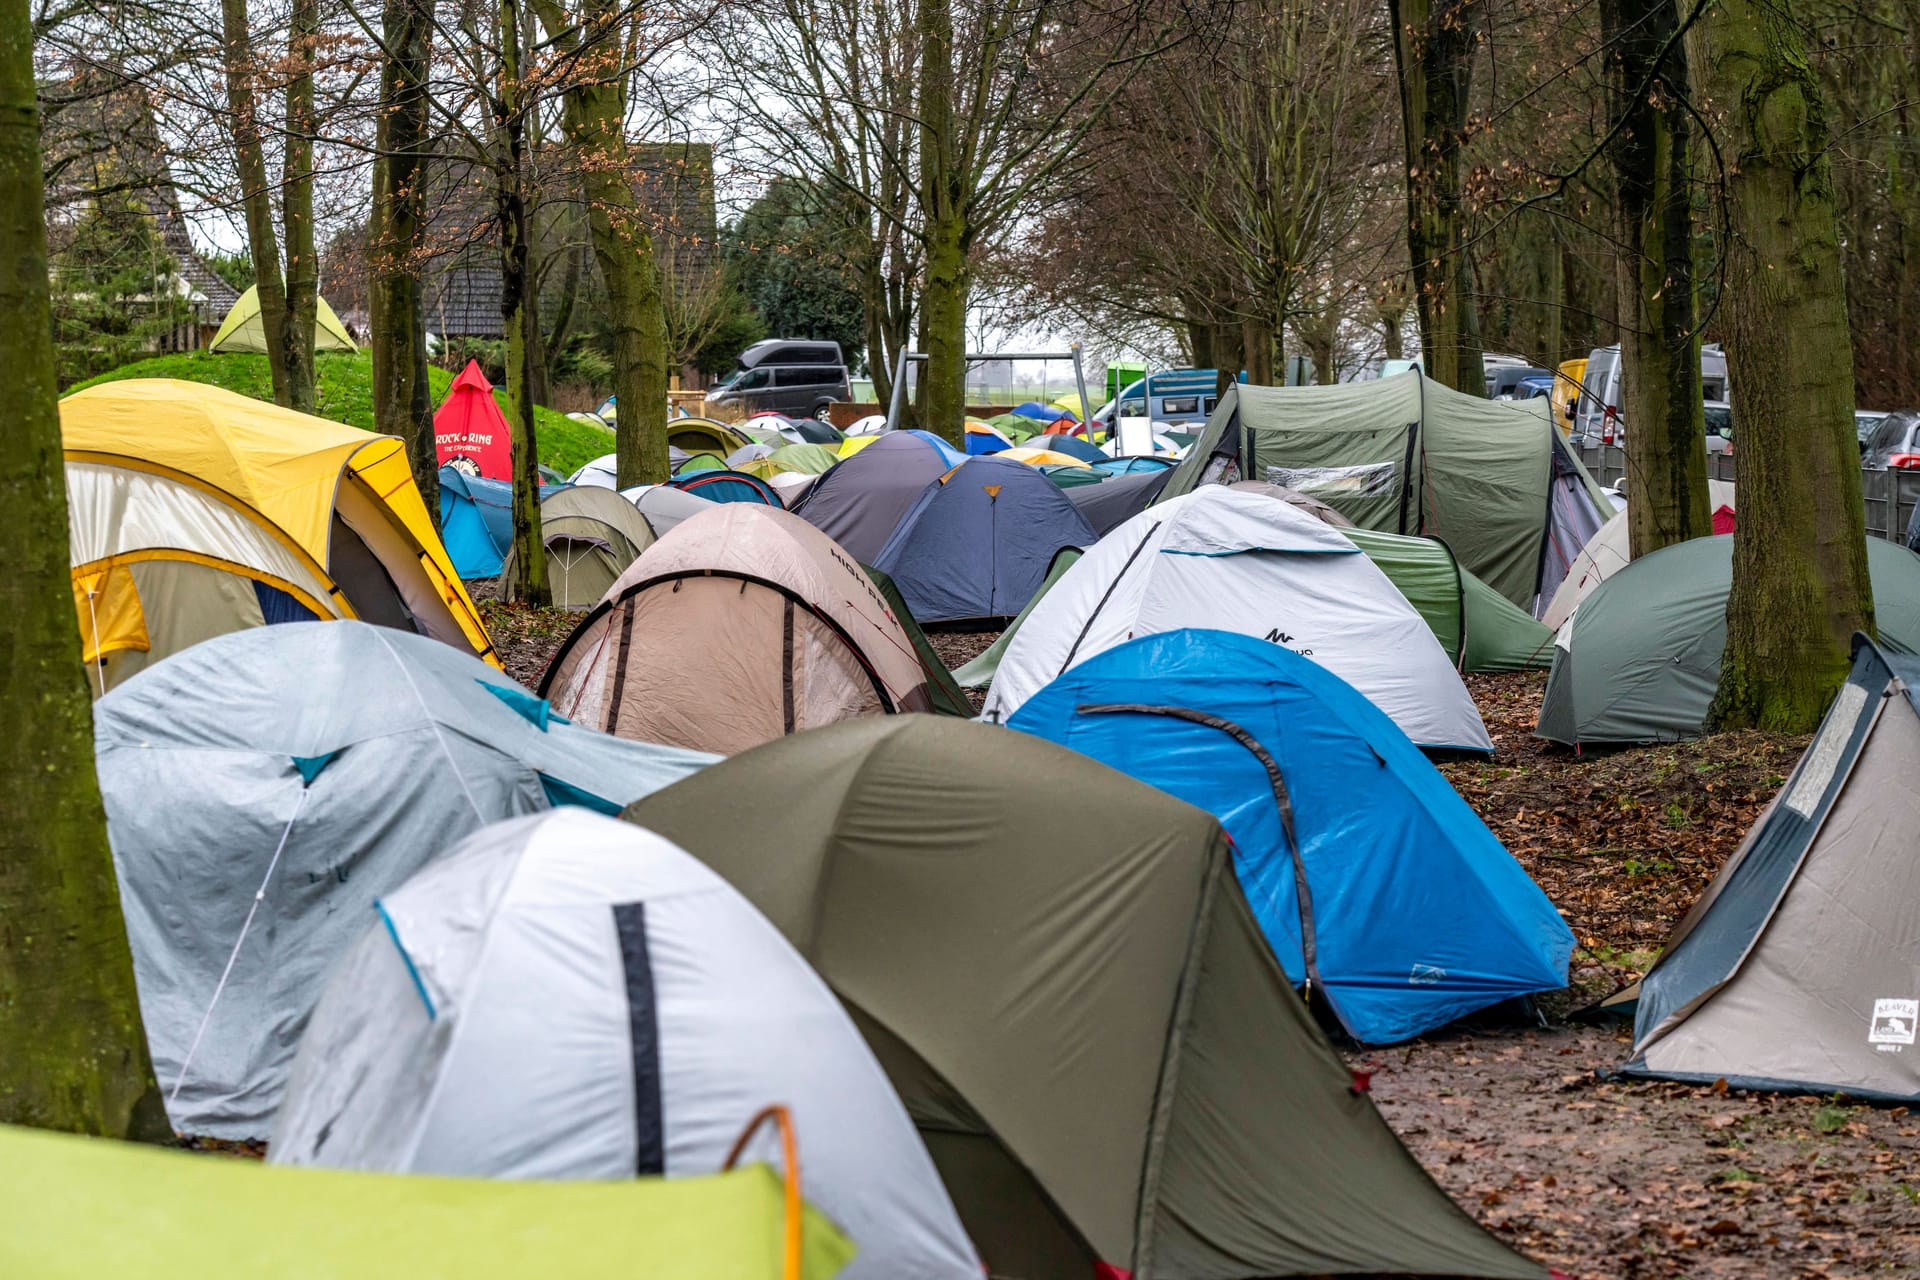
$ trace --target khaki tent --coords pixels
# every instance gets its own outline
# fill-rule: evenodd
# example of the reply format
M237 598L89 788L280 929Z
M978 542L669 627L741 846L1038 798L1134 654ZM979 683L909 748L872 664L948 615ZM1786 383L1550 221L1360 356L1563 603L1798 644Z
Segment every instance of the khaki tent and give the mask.
M208 347L211 353L265 353L267 349L265 331L261 316L257 287L249 287L227 314ZM316 351L357 351L357 346L336 314L324 298L316 298L314 346Z
M737 427L706 418L688 417L670 421L668 425L668 440L670 445L690 453L711 452L722 458L756 442L753 438Z
M1496 403L1450 390L1415 371L1364 383L1273 388L1237 384L1228 388L1162 494L1162 502L1209 482L1251 479L1275 482L1326 502L1363 529L1441 537L1462 564L1515 605L1534 614L1561 582L1573 558L1612 510L1554 426L1548 399Z
M612 489L587 485L547 490L540 503L540 526L547 553L547 571L554 606L585 611L599 601L620 575L656 538L646 518L634 505ZM513 580L516 561L510 549L499 575L504 582Z
M418 493L402 440L298 413L211 386L172 380L123 380L78 391L60 401L74 598L91 683L98 694L172 653L216 635L277 622L353 618L430 636L497 663L487 633Z
M768 744L629 806L623 815L686 848L736 886L804 954L850 1010L915 1121L968 1231L993 1275L1041 1280L1092 1275L1098 1262L1131 1270L1137 1280L1368 1273L1541 1277L1545 1271L1492 1239L1442 1193L1403 1149L1295 996L1239 888L1231 843L1212 816L1078 754L1030 736L979 723L917 716L844 724Z
M531 1183L274 1168L253 1161L0 1126L0 1275L37 1280L194 1280L216 1273L303 1280L352 1276L518 1280L527 1276L645 1277L649 1280L831 1280L855 1254L855 1245L810 1206L784 1194L781 1179L762 1164L704 1177L584 1183Z
M830 539L794 515L755 503L724 503L687 520L638 557L568 638L546 672L540 691L563 716L624 737L727 754L787 733L848 718L932 709L926 677L915 649L862 569Z
M1636 991L1634 1050L1626 1074L1704 1082L1722 1079L1737 1087L1831 1093L1907 1103L1920 1102L1920 912L1920 857L1915 857L1920 821L1920 660L1883 652L1863 637L1856 639L1854 667L1811 745L1777 797L1675 932Z

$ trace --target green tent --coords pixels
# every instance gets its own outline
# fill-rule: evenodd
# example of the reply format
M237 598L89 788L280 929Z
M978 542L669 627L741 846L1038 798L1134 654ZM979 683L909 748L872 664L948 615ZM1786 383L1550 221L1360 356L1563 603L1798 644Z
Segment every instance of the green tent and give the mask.
M1048 572L1035 594L987 649L952 673L953 680L962 688L981 689L991 684L1003 656L1018 629L1048 591L1084 553L1080 548L1068 547L1058 550L1050 564Z
M1161 495L1162 500L1189 492L1199 483L1251 479L1281 484L1329 503L1357 526L1392 533L1440 536L1465 567L1523 611L1554 592L1575 555L1613 510L1554 427L1549 401L1493 402L1453 391L1415 371L1369 382L1276 388L1236 384L1230 386Z
M1109 478L1110 473L1095 467L1060 464L1044 464L1040 469L1059 488L1068 489L1101 483Z
M1340 531L1357 545L1379 567L1425 619L1458 669L1469 672L1513 671L1548 666L1551 660L1552 631L1494 591L1457 561L1451 549L1439 539L1396 535L1363 528L1344 528Z
M1231 843L1212 816L1073 751L1002 727L929 715L849 721L756 746L628 807L623 816L685 847L740 890L813 965L848 1008L914 1119L966 1228L993 1275L1031 1280L1091 1276L1101 1260L1145 1280L1353 1273L1544 1277L1545 1271L1492 1238L1448 1198L1406 1152L1320 1031L1271 952L1239 886Z
M936 653L889 575L870 566L862 566L911 643L926 675L933 714L972 718L975 713L961 689Z
M1732 535L1718 535L1672 545L1635 560L1608 576L1581 604L1555 638L1552 664L1535 734L1571 746L1677 741L1699 736L1718 686L1732 576ZM1902 654L1920 652L1920 557L1897 544L1869 536L1865 544L1881 647Z
M227 314L208 347L211 353L265 353L267 349L264 326L262 322L257 287L249 287ZM325 298L316 298L315 351L353 351L359 349Z
M1043 433L1048 424L1019 414L1008 412L985 419L987 424L996 428L1014 444L1019 445Z
M773 470L814 475L823 474L840 460L836 448L816 443L787 444L776 449L767 459Z
M600 1182L489 1181L273 1167L255 1161L0 1126L0 1275L45 1280L96 1280L107 1276L191 1280L214 1274L301 1280L402 1276L415 1280L486 1280L544 1276L709 1280L714 1277L780 1280L784 1273L785 1208L781 1180L763 1164L707 1177ZM809 1206L802 1206L800 1276L828 1280L851 1260L855 1246Z

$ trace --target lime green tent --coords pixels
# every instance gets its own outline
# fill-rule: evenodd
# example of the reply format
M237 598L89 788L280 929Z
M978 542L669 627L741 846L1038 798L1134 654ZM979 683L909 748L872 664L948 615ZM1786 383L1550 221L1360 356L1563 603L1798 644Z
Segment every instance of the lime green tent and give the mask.
M193 1280L214 1273L298 1280L406 1276L413 1280L480 1280L546 1276L706 1280L711 1277L828 1280L851 1260L855 1246L809 1206L802 1205L799 1265L786 1267L784 1195L780 1179L763 1164L712 1176L611 1182L508 1182L270 1167L253 1161L0 1126L0 1275L41 1280L95 1280L106 1276Z
M265 353L267 349L257 287L249 287L225 316L208 349L212 353ZM357 351L357 346L336 314L324 298L316 298L315 351Z
M1495 591L1458 561L1446 543L1435 538L1396 535L1362 528L1344 528L1339 531L1357 545L1380 568L1429 624L1446 652L1460 670L1468 672L1500 672L1549 667L1552 660L1552 631Z

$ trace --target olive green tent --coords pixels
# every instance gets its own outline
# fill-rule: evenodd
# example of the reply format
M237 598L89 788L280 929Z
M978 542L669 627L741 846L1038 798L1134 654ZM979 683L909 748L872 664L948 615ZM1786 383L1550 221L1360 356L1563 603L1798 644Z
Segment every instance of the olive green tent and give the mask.
M917 1124L966 1228L993 1275L1037 1280L1090 1275L1101 1260L1147 1280L1365 1273L1541 1277L1545 1270L1499 1244L1448 1199L1401 1146L1318 1029L1269 949L1238 884L1230 841L1212 816L1065 748L1001 727L928 715L845 722L758 746L628 808L624 816L688 849L736 886L806 956L849 1009Z
M1537 736L1572 746L1675 741L1699 736L1718 685L1726 632L1726 607L1732 581L1732 535L1718 535L1675 544L1629 562L1599 583L1556 634L1551 668L1536 727ZM1920 557L1897 544L1869 536L1865 545L1881 646L1900 654L1920 652Z
M809 1206L801 1206L799 1266L786 1266L786 1212L781 1180L762 1164L708 1177L555 1183L471 1180L271 1167L252 1161L0 1126L0 1276L53 1280L97 1280L101 1277L185 1280L216 1274L300 1280L403 1276L418 1280L519 1280L523 1277L783 1280L827 1280L850 1262L855 1246Z
M870 566L862 567L881 595L913 647L927 678L927 686L933 714L973 718L974 712L961 689L938 656L906 604L897 587L887 574Z
M267 349L264 326L262 322L257 287L249 287L226 315L208 348L211 353L265 353ZM315 333L315 351L353 351L359 349L325 298L316 298Z
M633 561L656 540L652 527L637 508L614 490L588 484L547 490L540 501L540 529L547 553L547 573L554 607L585 611L594 607ZM499 577L503 584L515 580L516 554L509 549Z
M1447 541L1462 565L1511 602L1530 613L1558 587L1570 562L1613 510L1556 430L1548 401L1492 402L1453 391L1415 371L1369 382L1275 388L1236 384L1228 388L1159 500L1190 492L1197 484L1253 479L1281 484L1326 502L1360 527L1393 533L1437 536Z

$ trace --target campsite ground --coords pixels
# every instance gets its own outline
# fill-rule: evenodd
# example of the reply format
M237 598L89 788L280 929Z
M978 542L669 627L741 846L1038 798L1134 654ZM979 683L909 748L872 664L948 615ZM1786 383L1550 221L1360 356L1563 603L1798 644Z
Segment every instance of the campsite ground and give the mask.
M1383 1115L1437 1180L1478 1220L1530 1255L1583 1280L1677 1280L1681 1277L1837 1277L1920 1274L1920 1119L1907 1111L1668 1084L1604 1081L1594 1074L1627 1056L1625 1027L1569 1021L1565 1015L1635 978L1792 768L1806 740L1751 732L1582 758L1531 737L1544 676L1528 673L1468 680L1498 749L1491 762L1447 764L1444 772L1565 914L1578 939L1573 990L1544 1000L1546 1026L1463 1030L1384 1050L1349 1052L1352 1064L1373 1069L1372 1091ZM487 603L483 607L510 673L533 684L571 625L566 615ZM930 638L950 668L976 655L994 636L941 633Z

